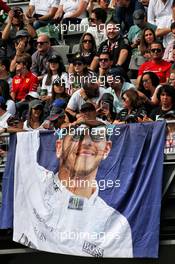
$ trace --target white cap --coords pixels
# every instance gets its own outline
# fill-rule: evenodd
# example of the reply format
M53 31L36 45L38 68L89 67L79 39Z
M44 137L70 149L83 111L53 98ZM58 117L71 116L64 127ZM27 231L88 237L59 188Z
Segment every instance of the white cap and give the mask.
M40 98L39 97L39 94L37 92L33 91L30 92L26 95L25 99L27 99L27 96L30 96L36 99Z

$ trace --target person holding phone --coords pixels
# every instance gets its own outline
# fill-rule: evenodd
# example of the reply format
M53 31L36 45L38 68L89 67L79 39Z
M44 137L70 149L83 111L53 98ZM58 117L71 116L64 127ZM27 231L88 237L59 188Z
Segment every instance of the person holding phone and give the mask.
M107 124L109 124L113 122L114 115L113 110L113 102L114 98L112 94L108 93L104 93L102 96L100 101L99 102L99 106L96 111L97 111L97 116L99 120L101 120Z

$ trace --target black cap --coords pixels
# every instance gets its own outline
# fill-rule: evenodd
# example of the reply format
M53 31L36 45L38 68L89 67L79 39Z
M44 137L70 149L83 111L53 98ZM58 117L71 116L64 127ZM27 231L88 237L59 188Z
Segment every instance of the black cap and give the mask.
M144 19L145 15L145 11L141 9L137 9L139 10L135 10L133 14L133 20L136 21L142 21Z
M113 103L114 98L112 94L108 93L104 93L101 98L101 99L103 102L107 102L112 105Z
M23 37L29 37L29 33L25 30L19 30L18 32L17 30L16 37L16 38Z
M55 54L53 54L48 60L48 62L52 62L59 63L60 61L60 56L59 56Z
M85 58L78 53L77 55L76 53L73 59L73 63L78 62L82 62L80 63L86 64L86 62Z
M95 106L91 103L87 102L88 103L84 103L81 107L80 112L94 111L96 111L96 110Z

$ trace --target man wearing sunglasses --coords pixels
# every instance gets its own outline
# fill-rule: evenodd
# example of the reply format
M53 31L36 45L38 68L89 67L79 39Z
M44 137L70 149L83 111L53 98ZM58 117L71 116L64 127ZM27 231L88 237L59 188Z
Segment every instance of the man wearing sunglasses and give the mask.
M139 84L140 80L141 77L144 72L152 71L153 72L158 76L160 80L160 84L164 84L164 83L168 82L169 77L170 73L171 63L168 62L163 60L162 58L164 53L164 48L162 43L158 41L156 41L151 44L150 52L151 50L151 60L144 63L140 66L138 73L137 81L137 85Z
M36 43L37 45L37 50L32 56L32 64L31 71L34 73L38 76L38 80L41 81L43 78L44 74L48 73L47 72L48 66L48 61L50 57L55 54L55 53L52 47L51 46L50 40L48 36L44 34L43 34L39 36Z

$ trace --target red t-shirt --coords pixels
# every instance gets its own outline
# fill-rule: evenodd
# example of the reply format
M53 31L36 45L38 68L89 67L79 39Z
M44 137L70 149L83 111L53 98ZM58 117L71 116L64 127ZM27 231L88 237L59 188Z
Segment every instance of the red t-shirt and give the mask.
M149 71L153 72L159 77L160 81L160 83L165 83L170 74L171 63L167 62L168 61L160 60L162 61L158 64L153 61L149 61L144 63L140 66L138 73L138 76L142 75L144 73Z
M12 82L12 88L11 92L15 93L15 100L18 101L19 101L26 98L24 97L31 91L36 91L37 89L38 83L38 79L36 75L29 71L25 76L26 77L23 77L19 75L14 76Z

